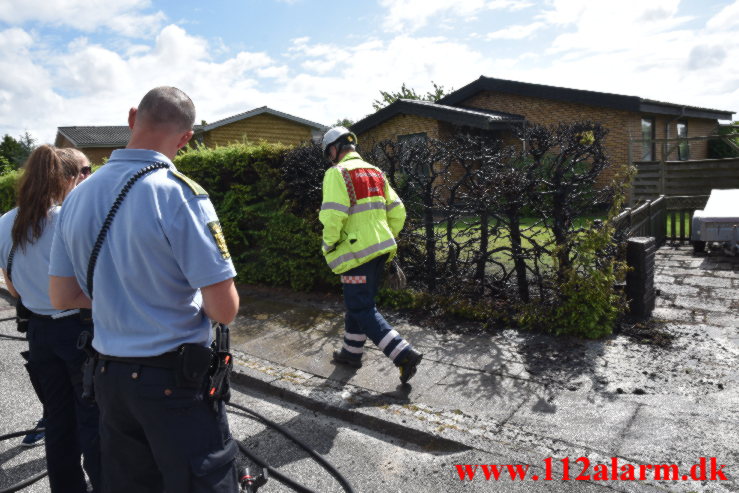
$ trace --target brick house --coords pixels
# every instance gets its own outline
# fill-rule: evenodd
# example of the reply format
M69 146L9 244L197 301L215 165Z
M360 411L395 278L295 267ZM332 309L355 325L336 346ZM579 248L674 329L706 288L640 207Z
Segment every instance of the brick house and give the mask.
M192 141L196 145L204 145L208 147L221 146L244 141L256 142L263 140L269 142L293 145L312 140L319 141L326 127L324 125L271 109L265 106L205 125L195 125L194 130L195 134ZM60 147L75 147L85 153L92 163L98 164L110 156L113 150L125 147L130 137L130 128L125 126L82 126L58 127L55 146Z
M194 139L198 142L208 147L212 147L245 141L256 142L261 140L289 145L297 145L303 142L312 141L319 141L326 128L324 125L278 111L265 106L205 125L196 131Z
M130 130L128 126L72 126L68 127L58 127L56 138L54 144L57 147L68 147L77 148L85 154L92 164L100 164L104 159L109 157L113 150L125 147L130 137Z
M444 97L436 103L408 100L399 100L354 124L352 128L363 145L367 146L385 139L401 140L415 138L443 138L459 131L481 131L491 132L505 140L512 139L512 127L529 123L549 125L565 121L593 121L603 124L609 131L605 144L612 163L617 166L637 161L654 161L660 159L661 146L654 144L653 139L715 135L719 120L731 120L733 112L656 101L637 97L482 77ZM686 141L684 145L674 147L667 159L687 160L704 159L708 156L706 141ZM601 179L607 179L613 172L613 167L610 173L606 172Z

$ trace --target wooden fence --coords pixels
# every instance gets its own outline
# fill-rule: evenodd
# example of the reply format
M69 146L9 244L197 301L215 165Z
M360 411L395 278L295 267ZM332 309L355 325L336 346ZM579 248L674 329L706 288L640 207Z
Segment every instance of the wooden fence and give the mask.
M635 208L627 208L614 219L616 229L624 239L635 236L654 236L658 246L664 245L667 241L683 243L689 241L692 231L692 218L694 211L704 208L709 195L679 196L670 196L660 195L657 199L648 200Z
M720 139L727 140L725 135L676 139L656 139L650 141L664 150L658 155L663 157L658 161L633 161L637 171L632 183L630 203L637 204L661 195L671 196L691 196L708 195L712 189L739 188L739 158L684 160L675 160L677 147L682 144L698 145L712 139ZM642 143L642 140L630 141L630 146L634 143ZM733 143L732 139L727 141Z

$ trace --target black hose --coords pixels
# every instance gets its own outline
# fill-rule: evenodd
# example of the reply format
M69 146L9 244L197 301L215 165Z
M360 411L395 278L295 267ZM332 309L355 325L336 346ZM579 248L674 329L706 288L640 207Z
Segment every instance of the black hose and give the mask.
M316 493L315 491L301 485L296 481L294 480L268 465L265 461L248 450L243 444L236 440L239 449L245 456L263 468L265 468L269 471L269 475L290 488L299 493Z
M39 428L32 428L32 429L21 431L15 432L0 436L0 441L2 441L13 438L21 436L24 436L31 433L37 433L43 430L39 430Z
M43 478L48 474L46 470L44 470L27 479L13 485L5 489L0 490L0 493L13 493L27 487ZM39 431L38 427L32 429L15 432L0 436L0 441L2 441L26 435L30 433L34 433Z
M0 334L0 338L8 339L10 340L27 341L27 337L8 335L4 334Z
M25 488L47 476L48 472L45 470L21 482L15 484L5 489L0 490L0 493L13 493Z
M0 322L10 321L12 320L16 320L16 318L18 317L14 316L12 317L11 317L0 319Z
M301 447L305 451L328 472L338 481L347 493L354 493L354 489L350 484L338 470L321 456L283 427L254 411L245 407L231 403L226 404L240 410L255 417L264 423L282 434ZM270 474L274 474L274 470L263 463L256 461L260 466L268 468ZM248 455L239 443L241 451ZM276 474L274 478L279 478Z

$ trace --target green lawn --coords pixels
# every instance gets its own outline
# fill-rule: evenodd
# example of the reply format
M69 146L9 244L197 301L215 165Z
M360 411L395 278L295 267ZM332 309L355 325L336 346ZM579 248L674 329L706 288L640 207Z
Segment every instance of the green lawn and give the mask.
M692 214L687 214L683 221L683 225L684 231L686 236L689 236L691 228ZM668 236L672 235L672 219L671 214L668 214L667 219L666 227L666 231ZM680 233L680 217L677 213L675 217L676 221L676 233L679 237Z
M532 240L540 245L550 245L553 241L552 231L543 225L539 219L532 217L525 217L521 221L522 247L524 251L533 249ZM463 218L455 222L452 234L457 242L462 243L472 240L472 243L465 248L477 248L478 239L473 238L479 234L479 226L471 231L467 229L475 224L476 218ZM495 221L490 221L491 228L488 249L493 250L501 247L510 249L510 239L507 229L502 225L495 231ZM505 265L507 269L512 268L513 262L509 250L499 252L492 258ZM594 219L604 219L604 215L585 215L576 219L575 226L579 228L588 226ZM434 226L435 231L443 243L447 230L447 223L443 222ZM442 248L437 253L438 261L444 261L446 254L446 249ZM552 259L545 255L541 259L544 265L552 266ZM421 236L424 232L423 228L418 228L415 232Z

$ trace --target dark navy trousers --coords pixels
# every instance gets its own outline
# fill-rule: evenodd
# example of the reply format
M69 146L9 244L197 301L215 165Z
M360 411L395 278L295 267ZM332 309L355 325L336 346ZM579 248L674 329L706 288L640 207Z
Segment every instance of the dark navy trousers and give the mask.
M36 375L43 395L46 418L45 445L47 468L52 493L85 493L87 488L80 457L95 492L101 492L100 444L98 430L99 413L97 405L82 400L82 366L86 357L84 352L76 348L79 332L86 330L92 332L92 325L82 324L76 314L55 320L30 317L28 335L30 358L29 363Z
M238 448L230 433L224 406L221 402L216 413L205 397L206 381L199 389L176 386L174 370L121 362L100 360L95 373L95 391L101 414L100 430L103 459L104 493L235 493L239 489L235 461Z
M367 337L389 358L396 364L400 363L411 346L399 333L390 326L376 308L375 299L381 283L385 265L388 259L388 253L375 258L341 275L346 310L344 343L342 349L342 354L347 357L361 358Z

